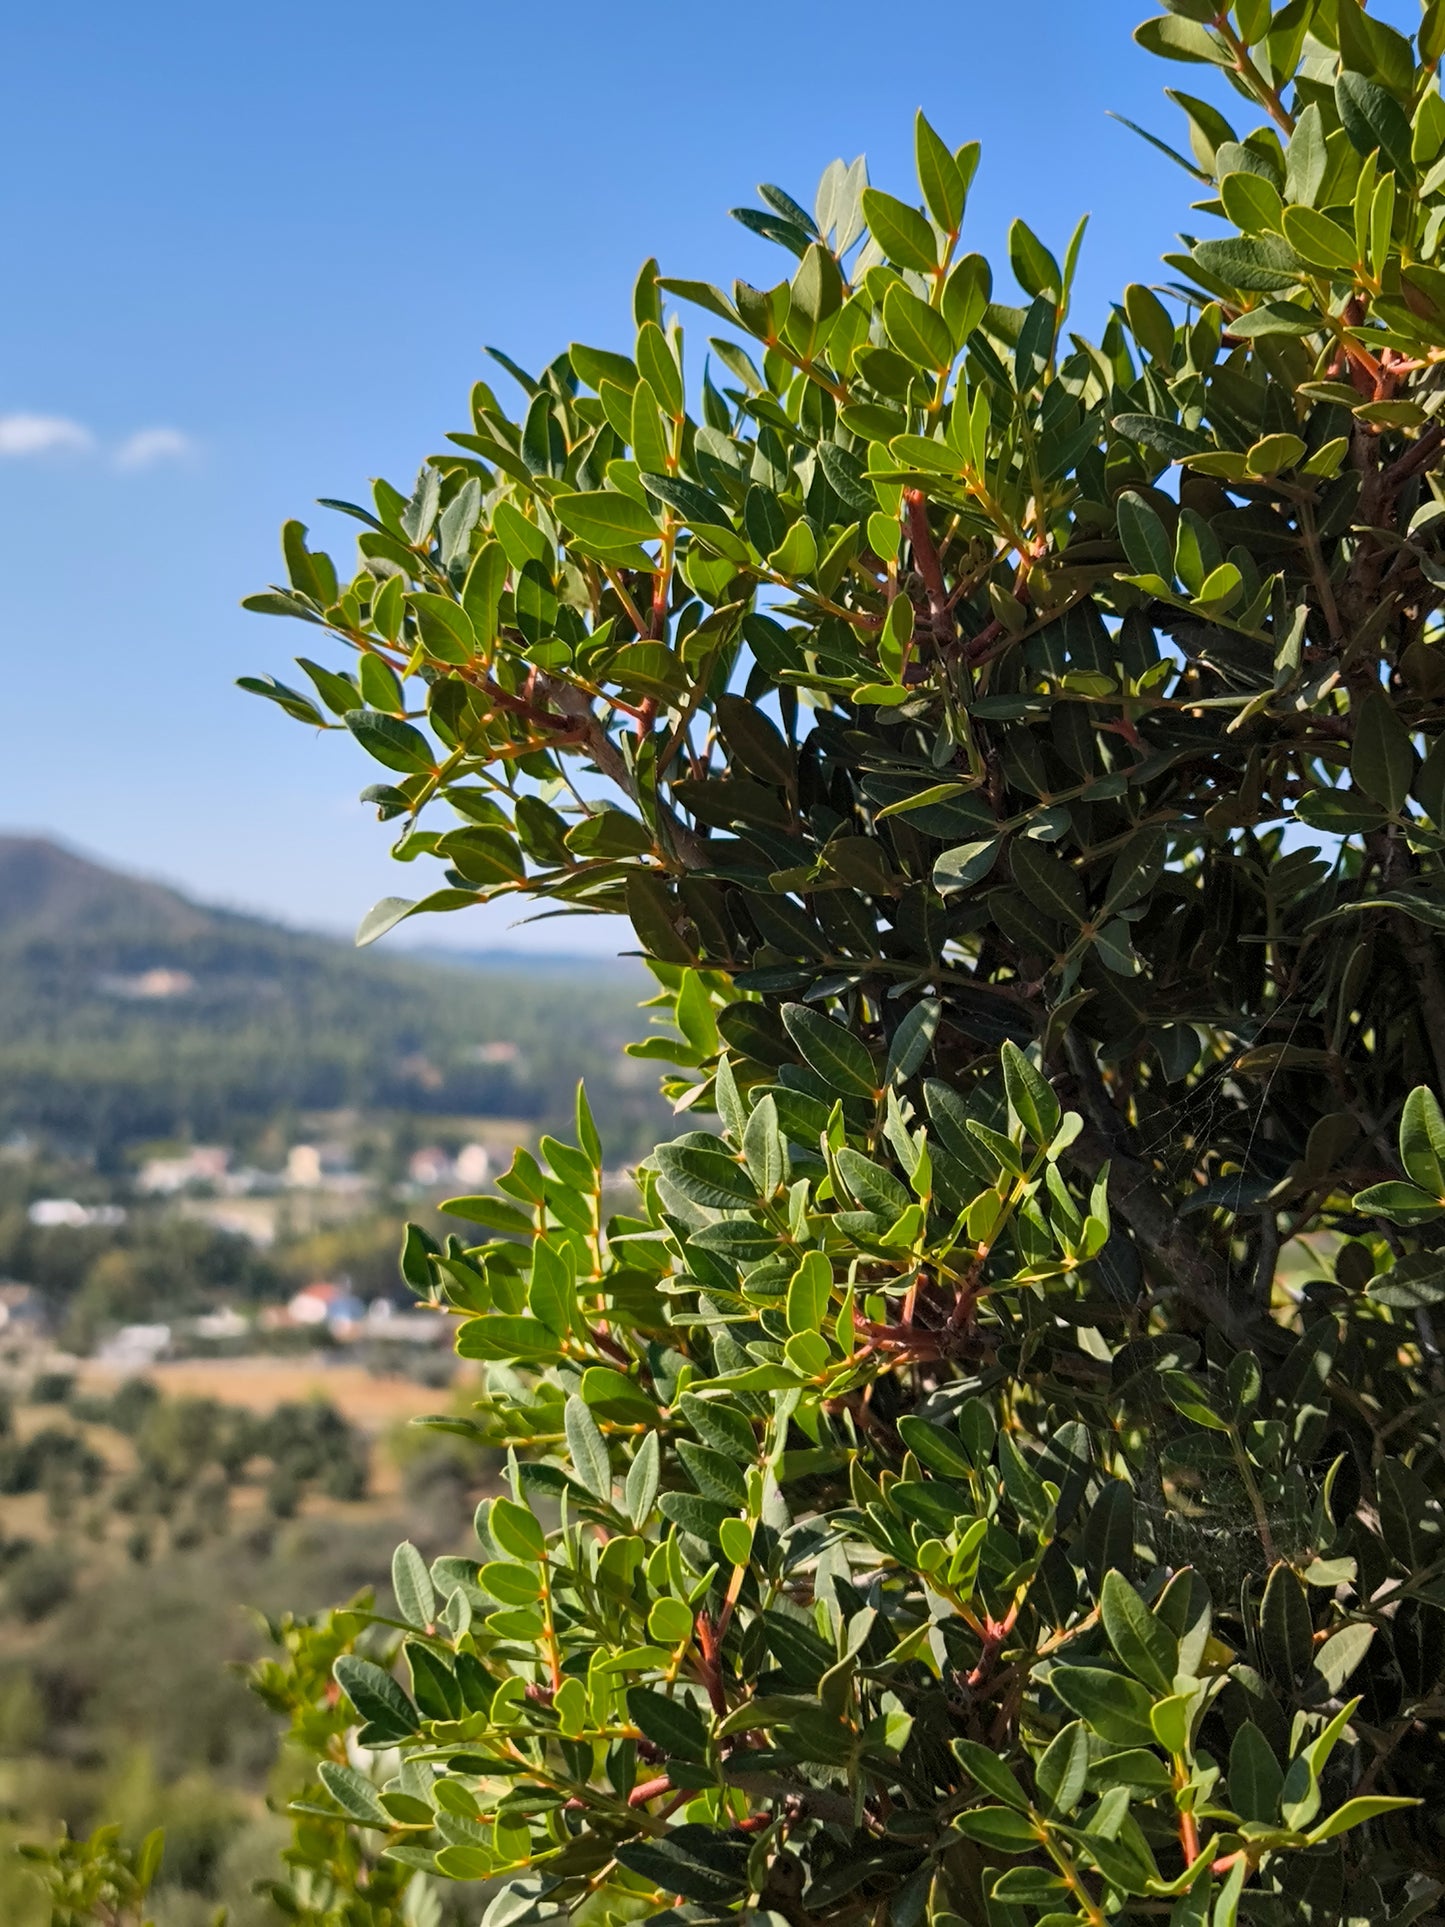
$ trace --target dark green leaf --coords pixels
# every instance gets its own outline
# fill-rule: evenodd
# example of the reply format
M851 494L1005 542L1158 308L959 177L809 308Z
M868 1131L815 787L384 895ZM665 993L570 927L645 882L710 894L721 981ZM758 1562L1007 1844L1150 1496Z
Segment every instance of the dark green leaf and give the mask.
M876 1069L866 1046L842 1026L806 1005L791 1003L783 1006L782 1018L790 1037L807 1064L834 1090L846 1096L876 1096L880 1087Z
M374 1736L364 1744L385 1744L411 1736L420 1722L417 1710L398 1682L391 1675L373 1662L351 1655L343 1655L335 1661L333 1669L336 1680L366 1725L364 1731Z
M1144 1687L1122 1674L1088 1666L1055 1665L1049 1676L1050 1687L1070 1710L1082 1718L1099 1737L1118 1747L1149 1746L1155 1741L1149 1715L1153 1697Z

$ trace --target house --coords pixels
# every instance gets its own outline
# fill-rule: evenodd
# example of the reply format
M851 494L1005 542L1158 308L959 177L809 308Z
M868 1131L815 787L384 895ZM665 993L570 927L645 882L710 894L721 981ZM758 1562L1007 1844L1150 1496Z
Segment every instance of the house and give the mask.
M47 1329L49 1321L44 1304L33 1286L9 1280L0 1280L0 1333L7 1338L38 1337Z
M294 1325L320 1327L336 1330L357 1325L366 1316L366 1307L346 1283L317 1282L305 1286L292 1297L286 1308L288 1319Z
M193 976L184 970L162 967L154 967L137 973L104 975L98 980L100 989L120 998L143 1001L183 997L196 988Z
M292 1189L353 1193L366 1189L366 1180L352 1169L350 1158L344 1145L333 1143L295 1144L289 1149L284 1176L285 1187Z
M123 1207L115 1205L86 1206L73 1199L39 1199L31 1203L27 1211L28 1222L39 1228L114 1228L125 1222L127 1213Z
M473 1142L462 1147L455 1157L436 1146L425 1147L413 1153L408 1162L408 1176L412 1183L426 1189L457 1183L466 1186L476 1186L485 1182L491 1171L491 1160L485 1145Z
M491 1159L486 1147L479 1143L473 1142L464 1145L457 1155L453 1175L456 1181L465 1186L477 1186L486 1182L492 1170Z
M230 1159L230 1150L219 1146L198 1146L182 1156L147 1159L142 1165L137 1178L137 1189L145 1195L172 1196L194 1184L217 1185L227 1176Z
M189 1321L188 1329L194 1337L209 1341L229 1342L245 1338L251 1330L251 1321L229 1306L223 1306L214 1311L198 1315Z
M414 1152L408 1162L408 1175L412 1183L429 1188L449 1183L455 1175L454 1160L443 1150L433 1145Z
M171 1342L171 1327L163 1323L138 1323L122 1326L98 1348L95 1355L98 1362L125 1370L140 1370L152 1365L169 1350Z
M453 1328L450 1320L434 1312L411 1307L403 1308L391 1300L378 1297L368 1306L364 1329L356 1335L381 1341L417 1344L450 1343Z

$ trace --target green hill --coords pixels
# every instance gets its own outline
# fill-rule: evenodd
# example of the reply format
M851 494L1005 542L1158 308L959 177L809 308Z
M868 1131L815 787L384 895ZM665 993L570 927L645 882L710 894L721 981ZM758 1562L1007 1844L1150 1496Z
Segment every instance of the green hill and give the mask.
M651 1141L658 1106L651 1073L620 1055L623 1041L641 1033L636 1005L648 982L638 967L603 959L534 961L484 954L457 963L356 951L342 940L292 931L253 917L201 906L158 884L119 874L42 838L0 837L0 1135L21 1130L113 1165L137 1142L181 1136L243 1144L271 1119L299 1111L339 1109L526 1119L544 1128L566 1127L577 1077L585 1075L598 1117L617 1153Z

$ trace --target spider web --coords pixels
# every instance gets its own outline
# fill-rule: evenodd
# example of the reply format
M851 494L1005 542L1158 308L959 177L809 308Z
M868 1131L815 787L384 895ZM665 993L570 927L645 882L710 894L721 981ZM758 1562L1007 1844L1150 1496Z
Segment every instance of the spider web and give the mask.
M1196 1568L1219 1600L1235 1595L1244 1581L1262 1576L1270 1563L1261 1537L1259 1507L1276 1548L1296 1551L1303 1524L1291 1507L1250 1493L1222 1434L1191 1427L1176 1411L1160 1384L1157 1369L1138 1373L1128 1389L1130 1407L1140 1421L1144 1445L1130 1453L1138 1534L1165 1566ZM1145 1114L1133 1132L1137 1153L1145 1164L1175 1164L1171 1146L1199 1152L1228 1139L1227 1124L1238 1121L1242 1106L1253 1105L1243 1150L1231 1155L1232 1176L1242 1185L1271 1176L1256 1152L1272 1089L1309 1009L1306 993L1296 992L1280 1000L1269 1013L1271 1032L1277 1032L1287 1013L1292 1019L1280 1054L1255 1097L1248 1088L1230 1090L1234 1066L1252 1042L1239 1039L1178 1096ZM1234 1214L1225 1251L1225 1289L1239 1285L1253 1260L1246 1230L1257 1209L1244 1201ZM1217 1444L1217 1457L1199 1465L1183 1465L1169 1457L1170 1444L1192 1431L1193 1438Z

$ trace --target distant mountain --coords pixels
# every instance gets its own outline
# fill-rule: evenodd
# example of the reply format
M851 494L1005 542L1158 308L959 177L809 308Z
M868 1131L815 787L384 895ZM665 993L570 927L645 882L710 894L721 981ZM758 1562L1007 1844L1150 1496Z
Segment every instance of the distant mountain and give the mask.
M0 835L0 1131L34 1131L112 1163L136 1142L177 1135L242 1144L275 1118L299 1111L355 1107L392 1112L515 1117L565 1129L577 1077L585 1074L599 1119L629 1151L659 1114L650 1074L620 1055L622 1042L641 1031L636 1006L648 983L640 968L589 959L538 969L531 959L492 956L443 964L436 955L359 953L343 940L289 930L254 917L198 905L162 885L118 873L45 839Z

